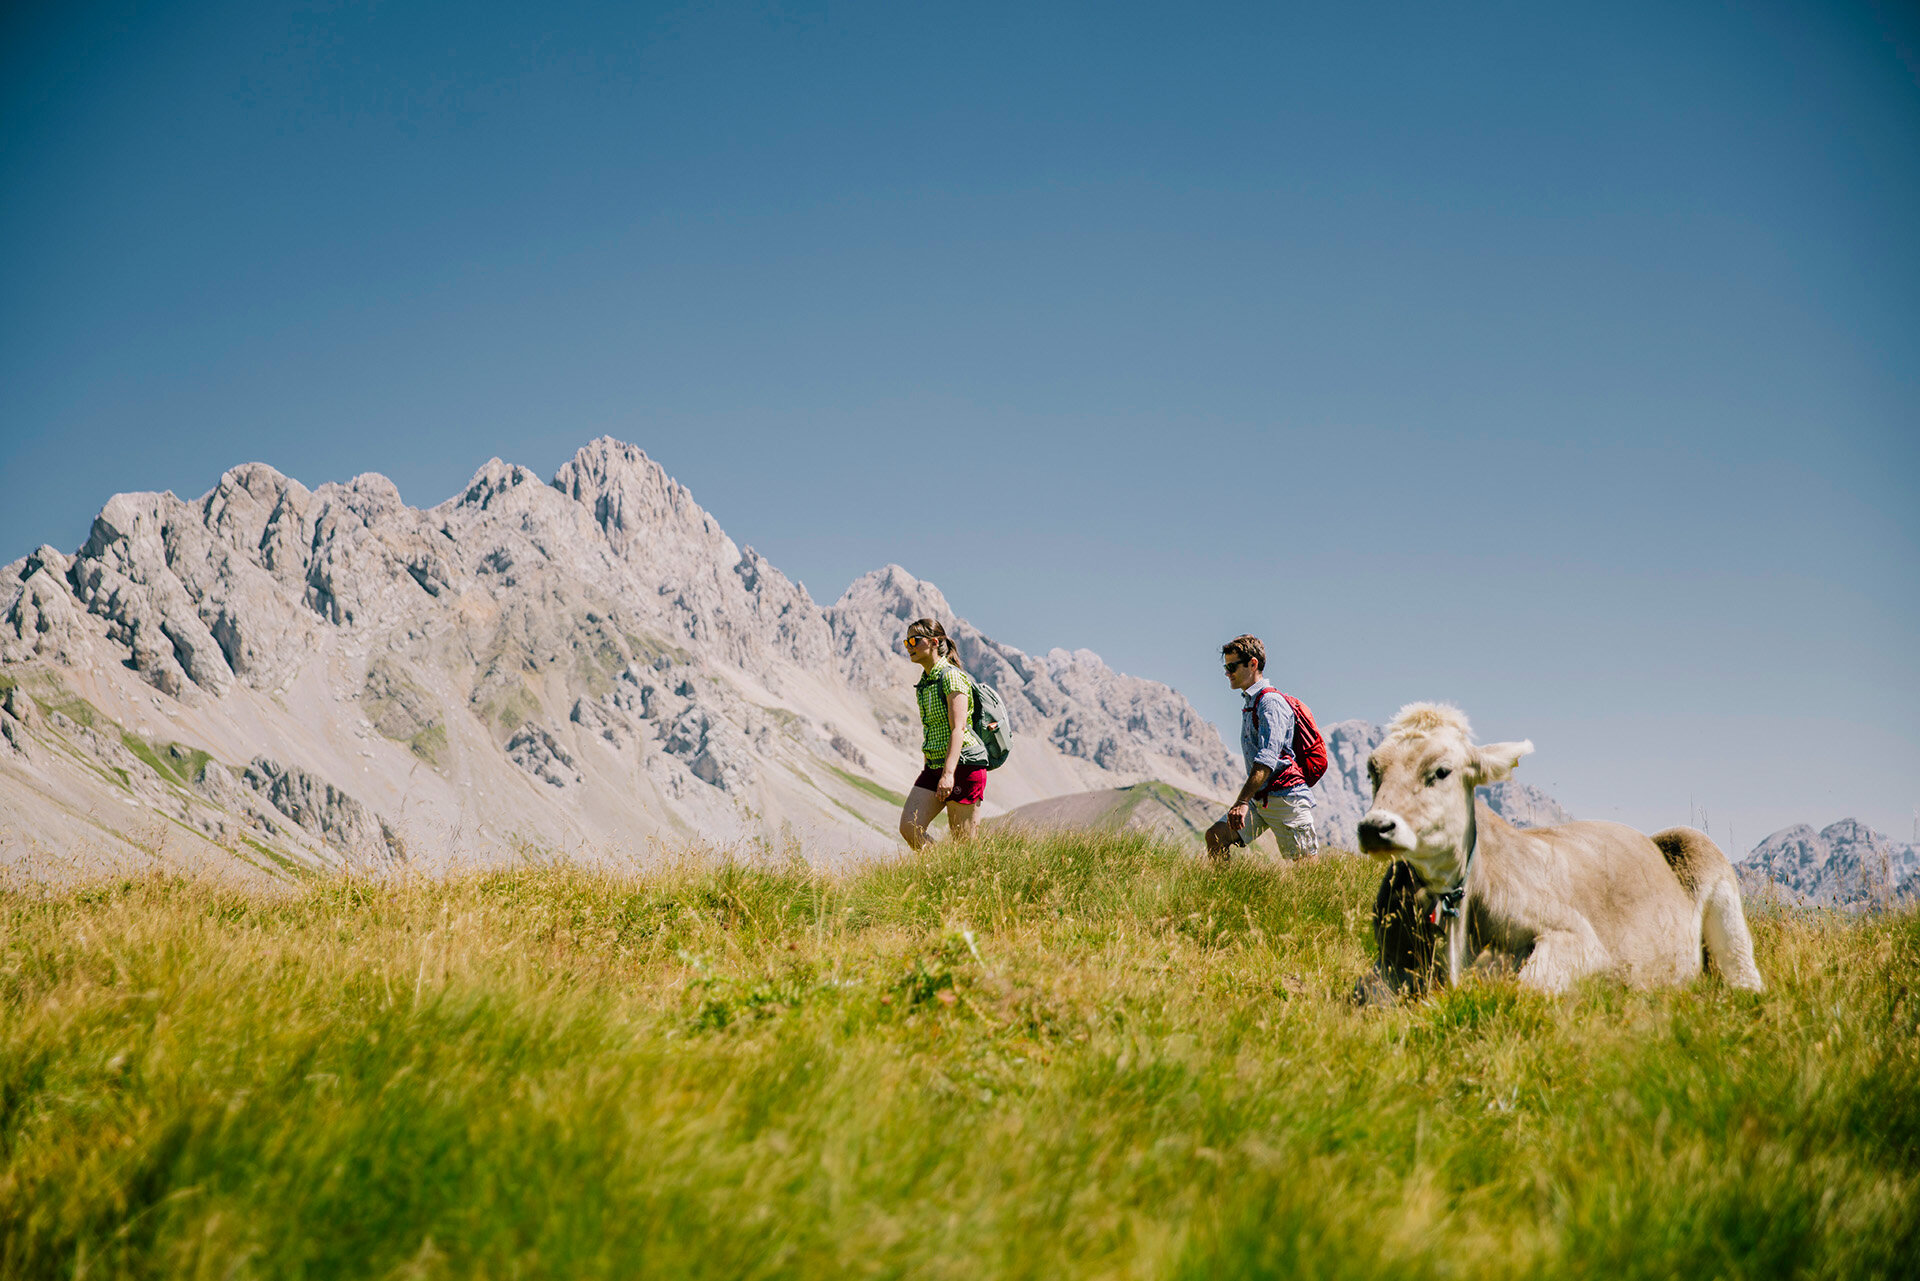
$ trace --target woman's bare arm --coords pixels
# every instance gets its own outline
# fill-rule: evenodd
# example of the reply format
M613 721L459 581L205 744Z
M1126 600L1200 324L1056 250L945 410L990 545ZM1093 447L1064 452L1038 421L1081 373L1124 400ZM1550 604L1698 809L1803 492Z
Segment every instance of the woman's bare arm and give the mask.
M962 752L967 721L965 716L968 694L964 691L956 691L948 698L948 709L950 728L949 741L936 795L943 804L954 789L957 765Z

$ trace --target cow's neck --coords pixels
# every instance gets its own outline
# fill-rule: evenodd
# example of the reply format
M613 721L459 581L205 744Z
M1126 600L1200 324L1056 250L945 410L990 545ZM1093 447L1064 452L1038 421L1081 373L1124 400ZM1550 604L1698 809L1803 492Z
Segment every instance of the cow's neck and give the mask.
M1435 925L1446 924L1447 969L1446 980L1449 985L1456 984L1465 965L1469 930L1468 888L1477 846L1477 820L1473 795L1469 791L1467 824L1458 880L1445 890L1433 891L1435 904L1430 920Z

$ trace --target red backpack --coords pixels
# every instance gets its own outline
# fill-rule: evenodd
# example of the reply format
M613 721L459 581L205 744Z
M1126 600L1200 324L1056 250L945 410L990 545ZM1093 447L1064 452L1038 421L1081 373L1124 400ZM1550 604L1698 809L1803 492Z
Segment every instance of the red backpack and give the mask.
M1291 695L1282 693L1282 697L1290 704L1295 716L1295 722L1292 747L1294 758L1300 769L1308 786L1316 785L1326 773L1329 763L1325 742L1309 709L1302 701Z
M1269 685L1267 688L1280 695L1289 705L1294 715L1294 727L1291 747L1293 766L1277 773L1264 791L1274 791L1300 783L1310 787L1317 784L1325 774L1329 762L1324 740L1307 706L1294 696L1282 692ZM1258 704L1257 700L1245 710L1250 714L1257 715Z

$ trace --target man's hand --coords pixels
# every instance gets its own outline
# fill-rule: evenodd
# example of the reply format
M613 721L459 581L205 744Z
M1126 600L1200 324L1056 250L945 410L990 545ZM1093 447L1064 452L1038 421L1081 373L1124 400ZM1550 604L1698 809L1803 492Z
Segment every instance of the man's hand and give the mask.
M1249 810L1248 802L1241 801L1232 806L1228 813L1228 822L1232 829L1237 832L1245 828Z

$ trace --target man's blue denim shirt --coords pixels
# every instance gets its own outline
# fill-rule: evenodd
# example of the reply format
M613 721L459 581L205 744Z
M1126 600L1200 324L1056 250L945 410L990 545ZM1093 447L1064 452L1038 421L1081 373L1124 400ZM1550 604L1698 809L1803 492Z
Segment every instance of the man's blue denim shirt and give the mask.
M1249 773L1257 766L1266 766L1277 775L1286 763L1293 761L1292 744L1296 720L1290 704L1271 684L1263 681L1243 692L1244 708L1257 708L1256 714L1243 714L1241 735L1243 756ZM1310 788L1301 784L1280 790L1281 795L1313 805Z

